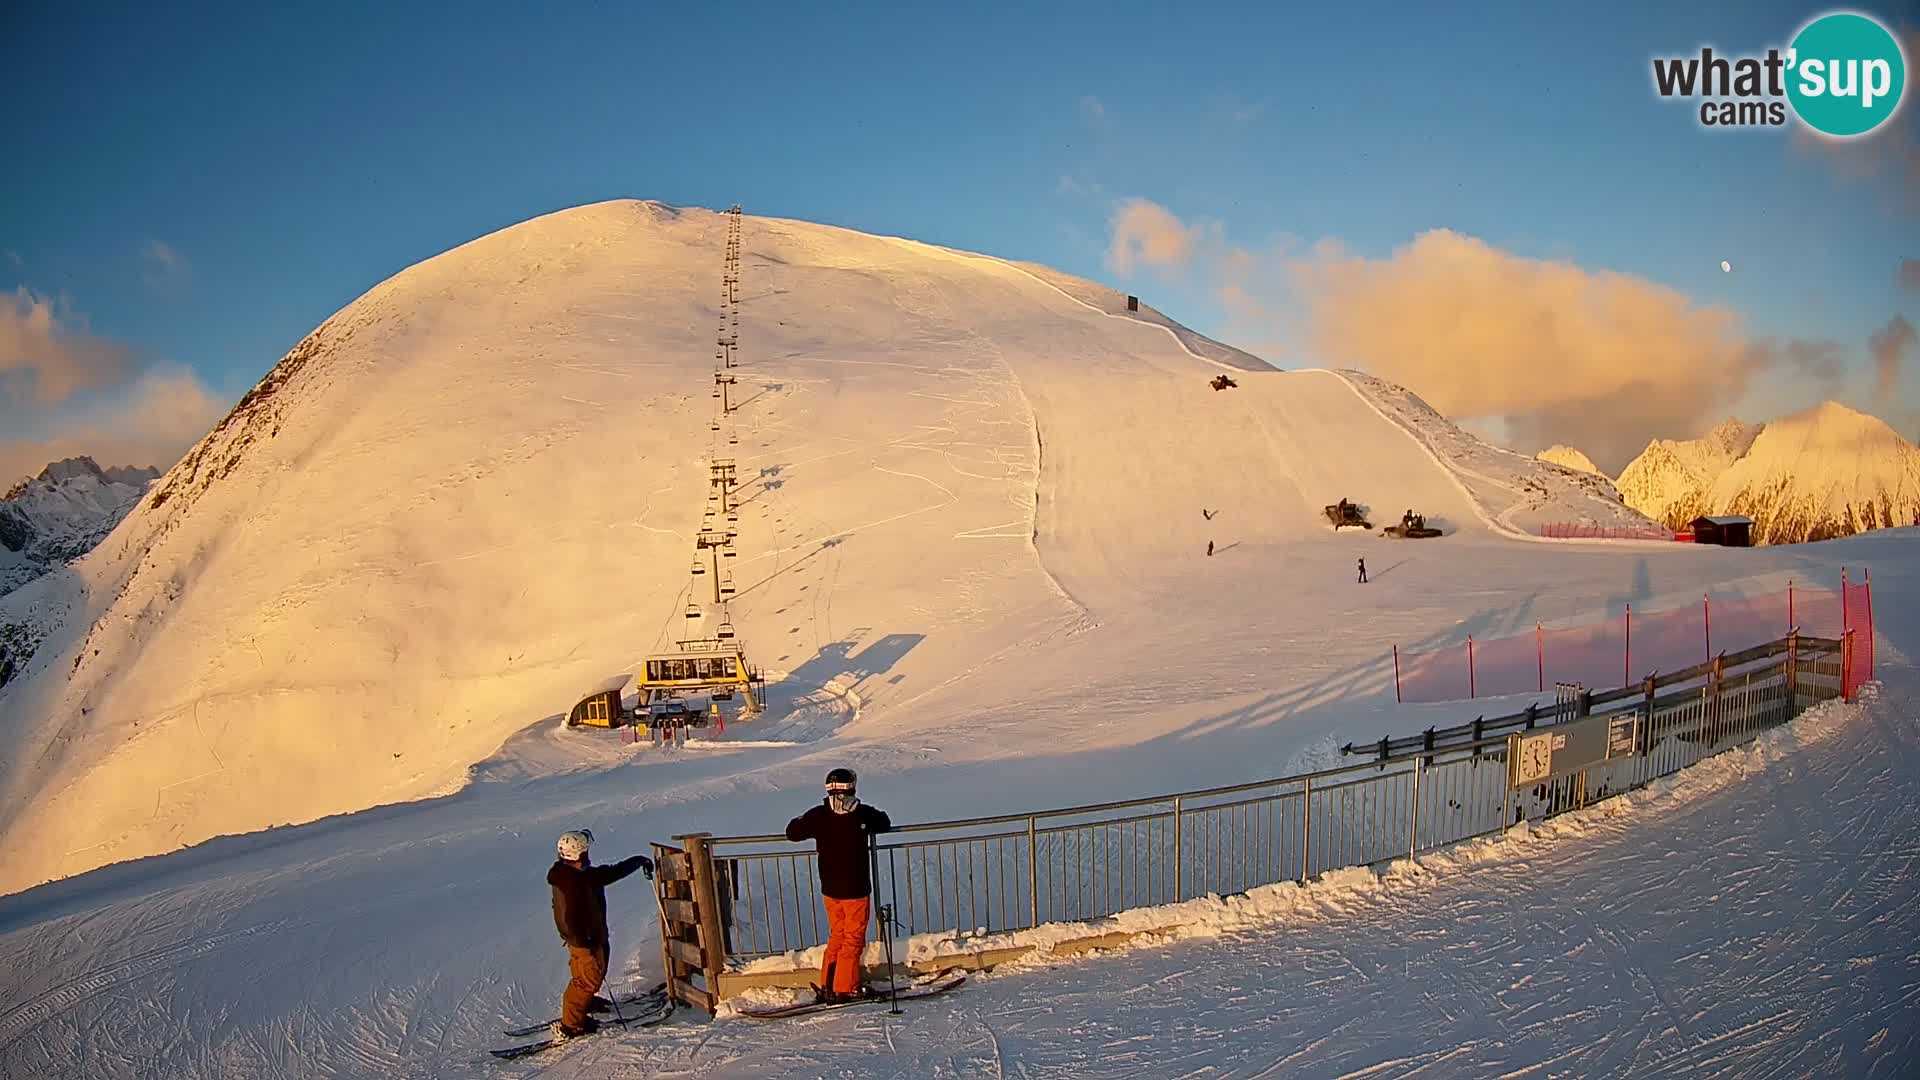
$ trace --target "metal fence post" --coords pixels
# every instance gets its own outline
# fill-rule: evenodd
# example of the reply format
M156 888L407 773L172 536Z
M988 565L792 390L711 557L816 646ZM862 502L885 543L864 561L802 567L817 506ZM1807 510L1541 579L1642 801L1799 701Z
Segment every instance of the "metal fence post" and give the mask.
M1173 902L1178 903L1183 897L1183 882L1182 799L1177 795L1173 801L1174 863L1174 889Z
M1036 821L1031 814L1028 818L1030 911L1031 917L1030 926L1035 927L1039 925L1039 912L1037 882L1037 859L1038 855Z
M1798 632L1797 627L1790 631L1787 639L1785 669L1785 682L1790 713L1797 711L1798 698L1797 681Z
M1312 786L1311 776L1304 778L1303 809L1303 834L1301 879L1302 885L1308 881L1310 866Z
M1419 820L1421 776L1424 771L1425 758L1416 758L1412 781L1412 803L1409 845L1409 859L1413 858L1418 849L1417 843Z

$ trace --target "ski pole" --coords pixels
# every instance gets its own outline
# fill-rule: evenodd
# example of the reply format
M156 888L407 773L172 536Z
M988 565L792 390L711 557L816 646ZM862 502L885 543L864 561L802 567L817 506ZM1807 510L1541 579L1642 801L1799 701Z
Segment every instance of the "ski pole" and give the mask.
M883 946L887 961L890 987L890 1015L902 1014L897 1005L898 981L891 946L893 914L891 905L879 905L876 910L876 921L883 936ZM877 867L877 837L870 836L869 847L871 884L870 892L877 897L878 880Z

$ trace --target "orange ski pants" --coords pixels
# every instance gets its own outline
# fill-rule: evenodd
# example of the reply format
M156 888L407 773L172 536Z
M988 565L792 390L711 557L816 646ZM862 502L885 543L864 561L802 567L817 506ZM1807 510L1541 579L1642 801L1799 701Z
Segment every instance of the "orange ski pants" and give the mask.
M830 933L823 958L820 987L842 993L850 993L858 990L862 982L862 956L865 944L870 898L846 899L823 897L829 920Z
M571 978L563 995L562 1024L576 1030L585 1024L592 999L601 988L607 972L609 955L607 943L602 943L591 949L569 946L569 966Z

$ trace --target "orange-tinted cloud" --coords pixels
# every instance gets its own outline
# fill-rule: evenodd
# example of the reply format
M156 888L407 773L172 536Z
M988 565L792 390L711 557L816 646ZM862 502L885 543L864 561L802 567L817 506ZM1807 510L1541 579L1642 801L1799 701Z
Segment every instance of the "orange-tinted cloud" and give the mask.
M1613 475L1653 438L1695 436L1721 418L1764 376L1796 397L1832 396L1844 381L1843 351L1833 342L1754 340L1731 309L1696 303L1680 292L1636 276L1520 256L1449 230L1430 231L1385 258L1359 257L1332 239L1305 248L1284 238L1260 252L1226 245L1217 226L1192 226L1154 203L1133 199L1114 219L1109 265L1124 272L1139 266L1205 276L1210 293L1228 312L1234 340L1287 341L1260 353L1287 366L1357 367L1406 386L1456 421L1504 432L1513 448L1529 453L1558 442L1577 447Z
M113 383L124 377L130 362L128 349L90 333L80 321L57 309L56 303L20 287L8 298L0 299L0 403L31 401L44 405L56 404L83 390Z
M0 441L0 486L36 473L51 461L87 454L103 466L120 465L170 467L190 447L209 432L231 403L218 400L189 370L174 368L155 368L44 425L39 437Z

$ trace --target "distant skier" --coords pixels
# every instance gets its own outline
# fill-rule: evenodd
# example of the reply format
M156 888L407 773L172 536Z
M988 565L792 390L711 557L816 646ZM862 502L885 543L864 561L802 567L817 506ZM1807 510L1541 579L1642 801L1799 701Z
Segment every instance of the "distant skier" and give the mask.
M1207 555L1210 557L1214 552L1215 547L1214 542L1210 540L1207 546Z
M1367 575L1364 557L1358 558L1358 583L1367 583Z
M835 768L826 775L824 801L789 822L784 833L789 841L815 840L821 892L831 927L815 997L824 1002L848 1000L861 995L862 965L872 888L869 860L870 836L892 830L888 814L859 802L856 793L857 776L852 769Z
M1215 511L1210 510L1203 508L1203 518L1210 520L1213 518Z
M557 859L546 876L552 890L552 903L555 926L569 950L570 981L563 996L562 1018L554 1024L553 1037L562 1040L595 1032L599 1023L588 1013L611 1009L611 1002L597 994L606 978L609 955L605 887L642 869L650 880L654 874L654 864L650 858L640 854L610 866L592 866L588 853L593 838L590 828L564 832L557 841Z

